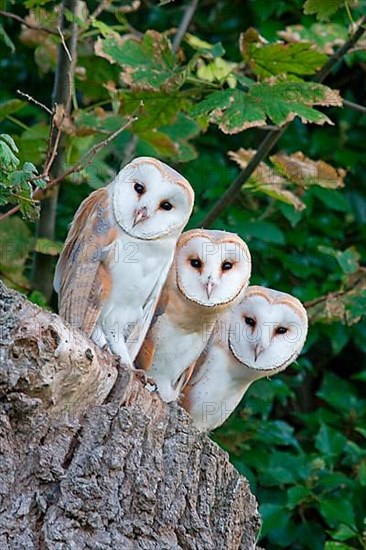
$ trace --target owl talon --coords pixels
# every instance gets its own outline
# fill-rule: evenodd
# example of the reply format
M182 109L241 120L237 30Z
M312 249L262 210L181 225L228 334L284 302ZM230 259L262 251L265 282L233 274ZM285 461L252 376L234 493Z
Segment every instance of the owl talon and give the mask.
M135 367L134 372L136 375L141 381L146 389L151 392L156 392L157 390L157 386L154 380L146 374L148 373L142 369L136 368Z

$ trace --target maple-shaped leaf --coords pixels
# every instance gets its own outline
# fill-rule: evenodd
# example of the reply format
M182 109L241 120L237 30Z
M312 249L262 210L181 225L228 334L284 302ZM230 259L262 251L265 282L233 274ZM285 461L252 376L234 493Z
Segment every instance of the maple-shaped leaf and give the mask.
M166 90L177 89L184 81L184 72L178 65L170 42L167 37L153 30L148 30L141 40L131 35L126 35L122 37L116 33L110 34L104 39L99 38L95 46L95 54L105 58L112 63L116 63L122 67L121 78L124 83L134 90L155 90L162 89Z
M240 36L240 50L243 57L247 64L251 69L259 78L263 79L273 76L284 74L288 77L314 74L327 60L327 56L317 51L310 42L302 42L287 44L280 43L270 44L264 44L263 40L255 30L251 28Z
M309 318L311 322L332 323L339 321L347 325L351 325L356 323L365 315L366 307L366 269L361 267L356 272L349 274L343 288L305 303L308 313Z
M298 211L305 209L305 205L300 197L303 193L302 189L296 189L296 187L304 188L310 185L318 185L330 189L335 189L344 186L344 179L346 172L342 169L337 169L323 161L315 161L306 157L301 151L290 155L277 154L271 156L270 159L272 166L262 161L251 176L248 183L244 184L247 189L263 193L275 199L292 205ZM240 148L237 152L229 151L228 156L238 164L240 168L244 169L256 153L256 150Z
M299 185L305 186L314 185L318 185L325 188L334 189L344 187L344 179L347 172L343 169L337 169L322 160L315 161L307 157L300 151L290 155L279 154L271 156L270 159L279 172L289 180Z
M316 14L318 20L323 20L328 18L332 15L344 4L344 0L306 0L303 8L305 14L309 15Z
M305 205L299 197L287 187L287 182L285 178L277 172L274 168L269 166L265 163L261 162L252 175L249 180L249 184L246 184L246 189L250 189L256 192L260 192L280 201L293 206L295 210L300 211L304 209ZM255 150L247 150L240 148L237 152L229 151L228 156L238 164L243 169L245 168L256 152Z
M191 114L197 116L208 114L210 122L218 124L220 129L225 133L234 134L242 131L248 128L265 125L266 116L263 110L256 100L249 96L249 94L238 90L224 90L218 91L211 94L193 108Z
M222 132L232 134L237 133L247 128L265 125L268 118L275 124L281 126L299 116L304 123L313 122L317 124L332 123L327 116L313 108L312 105L333 106L341 106L342 102L339 92L317 83L309 82L292 82L259 83L248 87L248 91L236 90L225 90L213 92L201 102L194 106L191 112L193 116L207 115L209 121L218 125Z
M307 28L302 25L287 26L284 31L278 31L277 34L287 42L293 43L304 42L311 42L317 49L325 54L330 55L334 54L334 46L339 46L343 45L347 38L347 29L342 25L334 23L315 23Z

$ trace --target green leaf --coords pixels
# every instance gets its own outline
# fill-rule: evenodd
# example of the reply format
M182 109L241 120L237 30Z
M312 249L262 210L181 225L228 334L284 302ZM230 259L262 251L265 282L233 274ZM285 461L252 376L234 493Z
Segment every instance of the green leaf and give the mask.
M248 128L265 125L266 119L266 114L258 102L247 93L237 90L225 90L214 92L192 109L191 114L197 116L208 114L210 122L218 124L220 129L225 133L232 134L240 132Z
M333 15L339 8L344 2L344 0L306 0L304 7L304 13L308 15L316 14L318 20L322 20L326 19Z
M217 91L211 94L193 108L191 114L195 116L208 115L209 121L218 125L224 133L237 133L251 127L265 125L267 117L277 125L282 125L298 116L305 122L313 122L318 124L331 123L329 119L322 113L312 108L311 105L328 105L338 106L342 105L339 93L317 83L305 82L280 82L272 84L265 83L253 85L245 92L238 90L227 90Z
M330 372L326 372L320 389L316 395L321 398L326 402L337 410L348 414L352 409L357 410L362 406L356 395L352 386L347 380L341 378Z
M336 256L335 256L343 272L347 274L355 273L359 268L360 255L355 247L351 247L343 252L337 250Z
M302 25L287 26L285 31L278 31L277 34L282 38L288 42L296 42L303 41L312 43L322 52L331 56L334 52L334 46L341 46L347 39L347 27L336 23L315 23L309 27L306 27Z
M278 226L270 222L260 221L251 221L239 224L240 232L244 239L249 240L256 238L269 243L284 244L285 242L285 238L283 233Z
M51 0L25 0L24 5L25 3L25 7L30 8L38 7L39 6L43 6L51 2Z
M357 476L361 485L362 486L366 486L366 458L360 462L360 463L357 468Z
M54 256L58 256L62 250L63 246L62 242L53 241L45 238L38 238L35 243L34 250L39 253L46 255Z
M327 541L325 544L324 549L325 550L355 550L355 549L352 545L352 547L340 542Z
M211 62L207 64L202 60L198 63L197 74L198 78L205 80L209 82L223 82L227 79L230 83L230 74L234 81L236 76L232 75L233 70L237 67L237 64L225 60L221 58L216 58Z
M0 134L0 170L6 172L10 172L16 168L20 162L16 155L18 153L18 149L13 139L9 135L5 134Z
M355 528L355 521L353 508L351 502L346 499L336 498L331 499L333 500L321 500L319 506L319 510L321 514L330 527L336 528L342 523L347 525L352 528Z
M18 99L12 99L1 103L0 104L0 120L4 119L5 118L9 115L14 113L23 108L26 104L27 103Z
M211 58L221 57L225 54L225 50L220 42L215 44L211 44L205 41L190 33L186 33L184 38L187 43L202 56L205 57Z
M262 518L263 524L261 532L261 537L265 536L274 529L276 529L282 526L286 525L288 520L286 510L284 506L277 504L265 503L260 506L260 511Z
M122 69L121 77L123 82L135 90L156 90L161 89L168 90L177 89L183 84L185 76L181 69L177 66L175 54L173 52L170 41L165 36L153 30L148 30L141 41L129 36L121 38L118 34L109 35L104 39L99 38L95 46L95 54L105 58L112 63L118 63Z
M301 42L286 44L265 44L261 43L259 35L254 29L250 29L241 36L240 42L242 55L252 71L262 79L286 73L287 77L294 75L309 75L313 74L324 65L327 60L327 56L314 49L312 43Z
M341 523L336 531L331 533L333 539L337 540L338 541L342 541L347 540L351 538L354 538L357 533L352 529L346 525Z
M1 238L0 261L0 272L8 285L17 287L18 284L23 286L27 283L23 274L24 266L29 254L32 250L33 244L30 231L25 222L19 217L5 218L1 223Z
M290 487L287 491L287 503L289 508L292 509L301 504L307 501L313 499L312 494L309 488L304 486L296 486Z
M331 458L336 458L343 453L347 439L339 432L328 426L323 424L320 429L315 439L315 445L318 450L324 455Z

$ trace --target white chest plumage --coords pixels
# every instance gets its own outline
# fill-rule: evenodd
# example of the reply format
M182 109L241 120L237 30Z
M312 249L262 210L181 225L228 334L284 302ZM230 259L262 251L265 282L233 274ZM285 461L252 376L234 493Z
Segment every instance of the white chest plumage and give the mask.
M109 343L107 334L112 338L114 351L122 355L125 342L138 324L143 322L146 305L155 303L157 299L173 258L174 238L167 238L147 241L136 239L127 234L122 234L112 246L112 254L109 254L109 265L112 282L111 291L102 308L97 325L104 329L98 332L103 335ZM142 337L139 331L138 336Z
M172 322L168 316L162 316L158 318L154 327L155 343L155 354L150 368L149 373L158 385L160 395L165 401L169 402L177 399L180 393L186 372L192 365L205 347L210 331L214 324L215 318L213 318L209 321L207 317L205 321L196 325L196 330L185 328L183 319L181 324ZM182 315L184 318L184 313L182 310Z
M193 374L190 384L189 393L184 401L184 405L189 411L197 428L203 431L210 431L221 425L234 410L253 380L244 376L242 365L231 356L222 344L215 342L208 351L202 368Z

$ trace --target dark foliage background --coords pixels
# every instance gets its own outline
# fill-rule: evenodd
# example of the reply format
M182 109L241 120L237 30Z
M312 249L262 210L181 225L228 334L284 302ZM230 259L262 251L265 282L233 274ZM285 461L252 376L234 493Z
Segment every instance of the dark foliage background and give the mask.
M279 186L291 194L280 193L273 173L265 182L259 173L243 186L232 205L215 221L214 226L239 233L248 243L254 260L252 282L290 292L307 304L311 323L307 344L299 361L280 376L254 384L233 416L211 436L230 453L233 464L248 478L259 501L264 522L260 542L266 548L346 550L365 548L366 472L366 372L365 271L366 199L365 110L346 107L314 107L329 117L335 125L306 124L297 116L275 147L274 152L289 155L300 151L309 159L325 161L327 177L322 177L320 168L311 179L288 172L275 163L279 175L286 176ZM178 2L105 2L94 18L89 17L101 4L94 2L82 3L78 16L78 55L70 117L63 117L64 170L74 166L91 147L122 126L133 112L140 118L94 155L90 164L60 184L55 236L35 238L35 223L17 214L0 221L3 246L0 262L1 278L44 307L55 307L55 297L39 290L41 281L32 279L32 254L37 251L51 260L41 278L48 280L77 205L95 188L107 184L122 164L137 154L157 156L176 166L193 184L197 200L190 227L198 226L241 169L227 153L242 148L256 150L271 126L283 122L267 114L267 126L238 129L253 115L250 106L235 115L231 133L224 133L213 121L215 115L202 102L217 90L223 92L215 106L222 111L225 90L247 90L253 83L271 81L291 83L303 98L303 80L308 81L348 36L365 7L362 1L345 3L340 0L306 0L305 9L303 0L249 1L200 1L188 29L192 36L182 42L175 57L168 45L189 6ZM3 212L19 202L24 215L37 217L30 199L29 180L44 167L50 124L50 114L17 94L18 88L50 107L56 61L60 4L44 0L2 2L0 9L52 30L52 34L28 28L6 14L1 20L2 54L0 63L2 78L0 112L1 133L12 137L13 143L0 138ZM324 84L352 103L363 105L366 86L365 38L334 67ZM239 36L253 26L270 44L281 39L278 33L285 30L295 40L293 27L313 45L299 62L294 53L287 66L281 66L282 52L275 62L258 37L244 40L247 54L239 49ZM133 47L149 29L165 34L153 35L152 45L138 51ZM331 167L348 171L341 188L342 172L331 172ZM125 37L123 48L113 32ZM314 50L320 54L312 63L309 57ZM20 162L13 162L5 145ZM97 56L94 49L98 39L101 45ZM263 61L256 56L261 49ZM210 44L197 43L198 38Z

